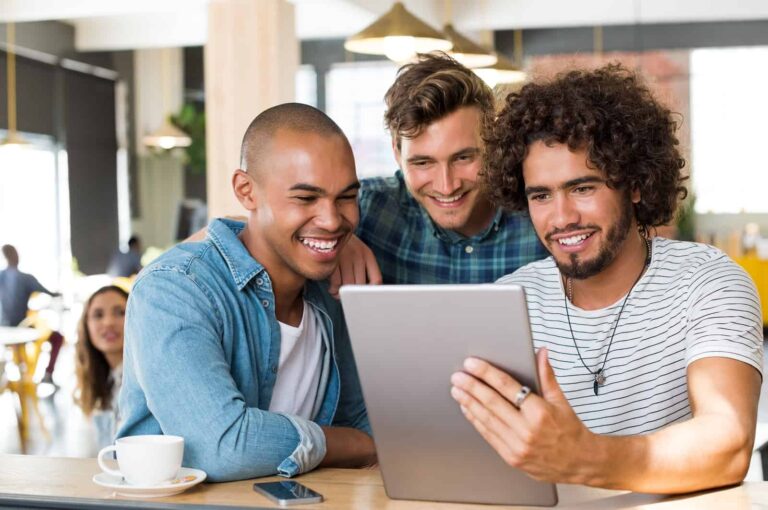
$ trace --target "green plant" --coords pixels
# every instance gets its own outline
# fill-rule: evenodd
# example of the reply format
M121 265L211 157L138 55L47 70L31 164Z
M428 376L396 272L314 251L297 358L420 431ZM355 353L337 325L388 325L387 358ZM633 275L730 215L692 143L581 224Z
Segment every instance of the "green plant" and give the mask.
M678 234L678 239L688 241L694 241L696 233L696 221L695 204L696 198L694 194L689 192L688 196L679 206L677 214L676 223Z
M185 103L179 113L171 116L171 121L174 125L187 133L190 137L192 141L191 145L184 149L186 164L192 174L199 175L205 174L206 166L205 115L204 111L197 106L191 103Z

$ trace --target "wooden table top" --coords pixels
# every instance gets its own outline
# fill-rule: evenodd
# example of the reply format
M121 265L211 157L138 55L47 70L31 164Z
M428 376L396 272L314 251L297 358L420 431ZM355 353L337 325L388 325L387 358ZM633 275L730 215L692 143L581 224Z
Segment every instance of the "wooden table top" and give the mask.
M150 505L182 504L202 508L204 504L256 508L280 508L252 490L253 480L225 483L203 483L175 496L149 499L131 498L120 496L92 482L92 477L100 471L95 459L61 458L0 454L0 503L9 497L15 498L18 505L23 506L23 496L43 497L55 502L65 498L82 498L82 509L102 503L112 507L117 503L127 507L146 508ZM556 508L577 509L645 509L675 510L694 509L698 510L747 509L768 506L768 482L750 482L734 487L682 496L672 497L588 488L582 486L558 485L560 503ZM356 509L412 510L431 509L454 510L458 509L489 510L527 507L514 507L391 500L385 494L380 474L377 469L366 470L320 469L294 479L324 495L324 503L297 507L308 509ZM276 476L258 481L278 480Z

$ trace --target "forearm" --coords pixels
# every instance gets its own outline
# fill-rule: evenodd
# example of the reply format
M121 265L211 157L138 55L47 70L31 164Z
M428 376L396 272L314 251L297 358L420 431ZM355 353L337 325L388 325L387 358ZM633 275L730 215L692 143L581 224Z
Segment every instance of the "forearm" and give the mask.
M749 465L754 438L754 428L722 415L703 415L645 436L594 436L594 461L588 463L579 475L582 483L593 486L653 493L682 493L738 483L743 480Z
M376 452L372 438L367 434L357 429L344 427L322 427L326 440L326 455L319 467L357 468L369 466L376 463Z

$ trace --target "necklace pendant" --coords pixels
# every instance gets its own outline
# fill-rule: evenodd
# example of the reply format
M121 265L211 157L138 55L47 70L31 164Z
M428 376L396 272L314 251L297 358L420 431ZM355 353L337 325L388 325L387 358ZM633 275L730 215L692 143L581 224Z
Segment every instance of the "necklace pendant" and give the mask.
M602 368L596 372L595 377L595 382L601 386L605 384L606 378L603 373L603 372Z
M595 396L598 396L599 392L599 387L605 383L605 377L601 369L596 372L594 376L593 389Z

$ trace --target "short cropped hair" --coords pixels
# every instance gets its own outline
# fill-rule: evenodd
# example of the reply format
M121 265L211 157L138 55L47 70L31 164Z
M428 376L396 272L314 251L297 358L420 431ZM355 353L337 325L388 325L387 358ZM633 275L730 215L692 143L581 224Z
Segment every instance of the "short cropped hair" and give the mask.
M248 167L254 163L261 160L273 137L280 128L305 133L313 133L325 136L339 136L349 145L347 138L339 126L326 114L314 107L300 103L285 103L267 109L255 117L248 127L242 139L240 168L251 173L256 169Z
M646 228L670 223L679 202L687 193L681 171L685 164L678 147L679 143L675 133L678 126L671 111L659 103L635 74L618 64L610 64L594 71L576 70L561 74L550 81L528 83L518 92L509 94L496 121L484 134L486 153L483 172L485 186L492 202L511 210L527 210L528 206L523 175L523 164L531 144L536 141L566 144L571 150L586 149L588 165L605 172L610 188L640 192L640 202L634 205L635 217L639 225Z
M404 65L399 70L395 81L385 94L386 109L384 120L399 149L401 137L410 138L417 137L426 127L463 107L476 107L480 110L484 122L490 122L494 113L494 98L492 90L472 71L441 51L428 54L419 54L417 62Z

